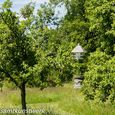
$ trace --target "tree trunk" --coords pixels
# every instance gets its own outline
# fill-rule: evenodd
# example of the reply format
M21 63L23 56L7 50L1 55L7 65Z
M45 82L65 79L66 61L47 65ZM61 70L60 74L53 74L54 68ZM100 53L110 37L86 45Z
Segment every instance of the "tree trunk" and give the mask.
M25 115L27 115L26 108L27 110L26 105L26 96L25 83L23 83L21 89L21 98L22 110L23 110Z
M1 88L1 93L2 91L2 86Z

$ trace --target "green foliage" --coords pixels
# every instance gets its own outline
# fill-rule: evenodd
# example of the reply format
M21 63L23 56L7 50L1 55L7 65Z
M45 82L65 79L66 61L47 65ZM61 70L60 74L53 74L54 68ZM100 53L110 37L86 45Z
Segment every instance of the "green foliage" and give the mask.
M9 0L5 0L5 1L2 5L2 6L4 9L8 9L12 7L12 2Z
M34 54L35 56L35 51L32 50L32 40L25 35L24 33L24 29L22 29L20 23L19 25L19 21L18 17L16 17L15 13L14 13L9 10L5 10L7 11L1 12L2 22L1 24L4 25L1 28L1 33L0 31L1 37L0 35L1 40L0 47L1 45L0 52L1 50L1 55L0 68L2 73L4 73L7 78L14 82L15 82L16 85L20 87L20 84L25 81L26 81L26 79L30 74L29 72L31 67L36 63L35 61ZM2 31L6 30L5 31L5 32Z
M114 23L115 19L115 13L114 2L115 4L114 0L101 0L98 2L95 0L86 0L85 5L86 13L85 15L88 20L90 26L89 29L89 33L87 34L88 44L89 46L92 42L93 46L92 47L96 46L96 47L101 49L101 51L103 51L110 55L114 55L115 51L114 49L115 45L114 47L115 41L115 30L114 26L115 22Z
M27 18L31 17L32 13L33 15L34 7L34 3L30 3L24 6L24 7L20 9L21 15L24 17L22 18Z
M42 30L44 27L47 27L51 25L53 26L54 25L56 21L56 17L54 16L55 10L54 6L50 4L42 4L40 8L37 12L36 23L37 25L35 26L39 26Z
M115 65L115 57L111 58L111 57L102 52L97 51L93 53L92 53L89 58L88 61L88 68L87 73L86 71L84 75L85 77L83 89L84 93L85 94L87 99L96 99L96 100L104 102L105 101L110 100L112 103L115 99L115 77L114 79L115 73L115 69L114 71Z
M55 1L49 0L56 5L62 4L66 7L67 13L61 23L59 30L58 38L60 38L61 43L60 47L67 45L71 50L79 43L83 46L86 51L85 55L84 60L82 60L81 64L74 61L71 61L73 73L77 74L81 74L85 77L84 86L84 91L87 97L91 99L98 99L102 101L111 100L114 96L113 92L114 90L114 84L113 80L114 78L113 76L114 72L112 68L113 68L114 68L114 61L110 64L110 60L114 60L115 49L115 30L114 26L115 22L114 23L115 15L115 11L114 4L115 4L114 0L101 0L97 2L96 0L82 0L84 1L76 0L67 0L61 1L63 0L57 0ZM94 55L93 54L89 57L90 52L94 52L98 49L103 52L99 52ZM87 63L87 59L88 57L88 61ZM69 49L67 52L70 51ZM107 56L110 55L112 56ZM111 69L110 66L112 67ZM111 99L109 98L112 97Z

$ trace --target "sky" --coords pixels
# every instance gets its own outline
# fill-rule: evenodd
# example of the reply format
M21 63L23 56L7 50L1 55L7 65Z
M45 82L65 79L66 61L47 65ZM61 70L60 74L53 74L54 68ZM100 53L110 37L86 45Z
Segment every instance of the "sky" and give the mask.
M18 14L20 10L20 8L21 8L26 4L30 2L36 2L35 13L36 11L40 6L42 4L49 1L50 0L11 0L13 3L12 10L17 12ZM59 17L63 17L64 16L66 12L65 13L65 8L63 6L59 9L58 7L56 10L57 13L59 11L60 12ZM4 1L6 0L0 0L0 6Z
M39 8L40 4L41 4L49 1L47 0L11 0L13 3L12 10L18 12L19 12L20 7L21 8L26 4L30 2L36 2L36 9ZM0 0L0 4L1 4L6 0Z

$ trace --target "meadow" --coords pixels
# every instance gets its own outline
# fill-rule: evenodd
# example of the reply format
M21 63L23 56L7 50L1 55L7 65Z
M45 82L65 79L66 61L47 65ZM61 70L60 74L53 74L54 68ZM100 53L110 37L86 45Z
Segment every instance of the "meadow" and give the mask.
M69 84L65 84L63 87L47 88L41 91L39 88L27 88L27 107L33 109L37 109L46 111L43 113L38 113L35 115L115 115L115 106L108 103L104 104L91 102L92 101L86 101L85 102L84 97L80 89L74 89L72 84L70 82ZM0 94L0 108L20 108L21 110L20 95L20 91L17 89L12 89L4 88L2 93L1 91ZM1 113L0 115L6 115ZM8 115L13 115L11 114L5 114ZM32 115L34 115L33 113Z

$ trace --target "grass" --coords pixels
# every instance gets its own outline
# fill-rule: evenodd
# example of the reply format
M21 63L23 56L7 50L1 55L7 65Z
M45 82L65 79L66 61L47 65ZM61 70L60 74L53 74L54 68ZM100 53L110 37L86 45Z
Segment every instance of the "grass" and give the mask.
M114 105L106 104L99 104L85 101L83 96L80 90L74 89L73 90L73 86L70 84L65 84L64 87L50 88L44 89L46 90L41 91L37 88L27 88L27 107L29 108L45 110L45 113L41 114L44 115L114 115L115 113ZM20 92L19 90L15 90L3 89L3 92L0 92L0 108L21 108L20 97Z

